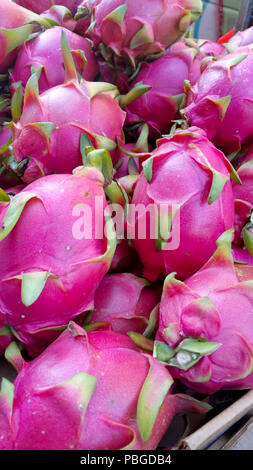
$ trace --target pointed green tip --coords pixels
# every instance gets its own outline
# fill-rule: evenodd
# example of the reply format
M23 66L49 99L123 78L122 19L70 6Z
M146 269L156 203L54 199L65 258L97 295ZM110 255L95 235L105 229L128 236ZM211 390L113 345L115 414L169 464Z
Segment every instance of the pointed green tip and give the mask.
M78 80L78 76L74 62L71 52L66 34L63 30L62 32L61 39L61 44L62 54L65 71L65 82L73 80Z
M152 44L154 41L154 34L152 28L146 23L144 23L143 27L135 34L130 43L130 49L132 50L146 44Z
M176 276L177 273L175 272L171 272L173 273L168 274L165 279L164 282L164 288L167 287L171 286L172 285L182 281L178 281L175 276Z
M128 8L128 4L126 3L127 4L123 4L118 7L105 17L105 19L110 19L119 24L120 25L122 24L123 20Z
M8 362L13 365L14 368L19 372L23 369L25 362L22 356L19 348L16 342L14 341L9 344L5 351L5 357Z
M85 329L78 325L73 321L70 321L68 324L67 329L72 335L73 337L80 336L86 336L87 334L85 330Z
M119 99L119 103L122 108L128 105L136 99L138 98L147 92L152 88L150 85L146 85L141 82L137 82L134 86L126 95L120 95L118 99Z
M244 60L248 57L248 54L241 54L243 55L239 55L229 58L228 57L227 61L225 56L224 65L230 68L234 67L235 66Z
M3 377L2 379L0 392L0 396L5 397L6 400L10 407L10 409L12 408L14 396L14 384L10 382L10 381Z
M213 175L212 180L212 185L209 193L208 200L208 204L211 204L216 201L222 192L225 185L228 180L229 182L229 177L213 169L212 170Z
M88 7L86 6L79 5L77 9L77 11L74 17L75 22L76 21L82 18L89 18L91 15L91 13Z
M153 164L154 156L152 156L146 160L145 161L142 165L143 167L143 172L145 177L147 181L147 182L151 182L153 173Z
M36 73L33 73L29 79L27 83L25 88L24 103L26 104L28 100L34 99L38 100L39 94L38 82L38 78Z
M168 372L166 368L160 365L158 366L156 361L153 357L149 357L150 368L141 390L138 400L137 409L137 424L140 435L143 442L147 442L151 435L158 415L162 405L174 381Z
M249 223L243 228L242 233L244 243L249 253L253 256L253 238L252 223Z
M149 133L149 127L147 123L142 126L141 132L139 136L135 146L132 150L135 152L140 153L149 153L148 141Z
M6 45L6 54L8 54L22 44L27 40L34 29L34 25L31 24L27 24L18 28L10 29L0 28L0 37L1 35L5 37Z
M0 203L2 202L6 203L4 202L9 202L10 200L10 198L8 194L1 188L0 189Z
M226 231L217 239L216 244L218 248L224 246L224 245L230 247L232 243L234 234L234 229L230 229Z
M31 306L40 296L45 286L47 280L51 273L47 271L45 272L40 272L22 273L21 296L23 304L27 307Z
M22 112L23 91L23 89L21 85L19 85L16 89L11 102L11 110L12 118L15 123L20 119Z
M145 351L152 353L153 353L154 341L150 339L149 339L143 335L132 331L131 331L127 333L128 335L132 340L138 346Z

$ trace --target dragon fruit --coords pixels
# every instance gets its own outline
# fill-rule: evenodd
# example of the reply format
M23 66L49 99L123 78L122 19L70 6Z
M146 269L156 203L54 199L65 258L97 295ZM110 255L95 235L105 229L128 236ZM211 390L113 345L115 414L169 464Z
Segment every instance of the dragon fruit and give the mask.
M134 275L141 275L143 269L142 264L138 256L136 251L130 246L127 239L117 240L117 243L114 255L111 264L109 271L113 273L127 272L131 271Z
M70 10L67 8L61 5L53 5L47 10L43 12L40 16L41 16L48 19L53 21L54 23L67 29L73 32L76 27L76 22L73 18Z
M50 175L42 178L25 187L22 191L10 199L6 193L1 192L0 213L0 251L1 255L0 284L0 312L5 315L5 323L11 326L16 335L26 346L31 355L36 354L57 335L62 328L70 319L78 317L84 312L93 308L94 293L100 282L110 267L116 244L113 224L109 214L103 188L104 178L101 172L90 166L77 169L73 175Z
M215 243L218 237L226 230L233 227L234 213L234 203L231 183L229 179L229 172L234 171L222 152L215 148L201 129L193 127L184 131L179 129L172 137L165 137L157 142L158 148L152 152L151 157L143 163L143 170L135 186L132 202L134 210L128 213L128 226L133 245L139 255L144 266L144 277L152 281L160 277L165 277L166 273L176 271L180 279L185 279L194 273L208 260L215 248ZM146 229L146 234L142 234L142 229Z
M248 144L252 142L253 130L252 120L253 106L253 91L251 85L253 58L252 46L247 46L239 48L216 61L211 61L201 75L199 80L187 95L187 107L182 111L191 125L198 126L206 131L208 138L212 140L216 146L220 147L227 155L240 149L242 144Z
M151 356L139 352L134 343L125 335L109 331L96 331L88 333L72 321L62 335L37 358L27 364L17 353L12 343L9 347L8 356L12 363L16 363L19 373L13 385L5 379L2 384L2 391L0 397L0 412L5 419L0 420L1 439L0 449L31 450L115 450L119 449L134 450L155 449L176 413L189 410L205 413L210 407L189 397L179 394L171 395L172 378L167 369Z
M198 52L197 48L189 47L182 41L175 44L158 59L150 63L143 63L137 76L132 84L134 85L140 81L152 87L146 94L132 102L126 109L127 112L126 125L135 125L141 122L148 123L150 131L150 138L157 138L163 133L169 132L172 122L177 116L178 111L184 100L184 83L186 79L193 85L195 84L200 75L200 61L206 56Z
M76 167L82 164L82 150L81 146L82 136L86 138L84 146L107 149L111 151L111 155L114 162L118 160L118 150L116 146L116 140L122 141L122 131L125 115L114 97L118 95L118 91L113 85L95 82L90 82L83 80L79 83L73 60L65 35L63 33L63 52L66 75L66 81L63 85L59 85L46 91L39 96L36 72L33 74L27 83L25 91L23 111L20 120L13 125L13 148L14 160L13 165L20 169L20 163L23 170L22 178L24 182L28 183L44 175L56 172L63 173L69 173Z
M191 388L204 393L212 393L220 389L253 388L253 279L240 281L236 274L231 253L232 230L224 233L217 242L217 250L207 263L194 275L184 283L175 279L174 274L170 274L165 280L160 308L160 325L157 335L154 355L168 364L173 377L178 378Z
M237 47L241 47L253 44L253 26L250 26L252 27L245 29L247 30L237 32L237 33L230 38L227 44L228 45L236 46Z
M246 248L245 246L239 246L234 243L232 246L232 252L233 258L235 263L239 265L245 265L243 266L253 265L253 256L251 256L249 252Z
M1 156L6 154L7 152L8 154L8 146L10 145L11 141L12 134L9 126L7 125L2 125L4 126L0 126L0 154Z
M129 84L128 82L129 78L126 73L122 70L113 66L100 58L99 62L100 80L104 82L106 82L114 84L119 89L120 93L124 94L128 92L129 90Z
M237 173L241 180L242 184L240 185L233 185L233 189L235 201L235 232L234 243L242 248L244 244L252 256L253 254L253 227L252 223L253 195L252 187L253 179L253 160L248 158L252 157L252 149L250 149L248 154L245 155L237 169Z
M17 4L21 5L23 7L35 12L39 14L50 8L53 5L61 5L66 7L73 13L75 13L79 4L81 3L81 0L15 0Z
M76 13L74 17L75 21L76 19L75 32L76 32L81 35L86 35L87 31L90 26L92 18L92 10L95 5L99 3L100 0L81 0L81 3L78 5Z
M6 72L9 66L14 62L17 52L17 47L26 41L29 37L31 33L35 31L38 26L42 26L47 28L51 26L49 22L44 18L16 4L10 0L1 0L0 5L0 73Z
M95 293L94 300L94 309L91 316L91 322L109 322L113 330L119 333L126 333L131 331L143 333L147 326L151 312L161 299L161 290L160 286L152 286L144 279L136 276L130 273L120 273L118 274L109 274L103 279Z
M126 3L120 0L101 0L93 8L93 21L90 26L89 33L94 41L95 45L99 46L104 55L108 60L112 54L114 63L120 63L125 62L135 68L136 62L149 58L153 58L162 53L169 46L180 38L191 24L197 20L202 10L202 2L198 0L160 0L153 2L147 0L140 2L130 0Z
M35 69L39 68L41 72L39 80L39 92L41 93L57 85L64 83L65 77L65 69L62 61L61 42L62 30L66 34L77 71L81 76L87 80L91 81L95 79L98 72L98 65L89 40L80 36L61 27L55 26L43 32L34 39L27 42L20 48L11 77L13 82L21 81L24 87L31 75L31 68Z
M222 56L226 53L226 49L223 45L216 42L211 41L207 39L199 39L197 40L196 41L197 47L198 47L201 53L205 54L205 56L218 57ZM188 39L187 43L190 45L193 43Z

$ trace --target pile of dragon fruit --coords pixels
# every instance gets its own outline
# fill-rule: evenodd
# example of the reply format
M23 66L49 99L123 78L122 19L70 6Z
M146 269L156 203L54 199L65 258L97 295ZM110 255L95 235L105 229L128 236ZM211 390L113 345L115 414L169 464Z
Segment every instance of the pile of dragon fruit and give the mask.
M14 383L2 376L0 396L0 450L155 450L177 413L208 413L210 405L193 397L195 392L209 396L220 390L253 389L253 146L253 28L240 32L230 32L214 43L207 39L193 39L192 26L202 14L202 0L15 0L0 0L0 353L17 371Z

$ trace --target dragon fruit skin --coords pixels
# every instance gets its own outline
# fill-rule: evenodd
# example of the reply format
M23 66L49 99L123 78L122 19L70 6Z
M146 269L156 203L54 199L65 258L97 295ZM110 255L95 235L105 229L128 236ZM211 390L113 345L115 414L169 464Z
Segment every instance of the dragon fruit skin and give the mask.
M70 319L76 318L86 311L92 308L95 290L108 270L114 253L116 242L113 233L109 237L112 220L104 212L107 207L103 187L104 178L97 169L90 167L78 170L72 175L50 175L40 179L27 186L9 201L1 201L0 221L2 225L0 246L1 258L0 289L0 312L5 315L5 323L11 325L18 337L26 346L31 355L36 355L46 344L57 336L61 327L67 324ZM100 229L94 221L95 213L101 210ZM14 213L14 219L10 219L9 213ZM87 210L81 208L86 206Z
M103 43L108 49L114 53L114 58L116 62L127 62L134 66L137 61L162 53L169 46L181 37L191 23L197 20L202 10L202 2L198 0L159 0L155 2L144 1L139 4L132 0L124 3L120 0L102 0L93 7L93 16L94 22L89 32L96 46Z
M57 24L69 30L70 31L74 31L76 27L76 22L73 18L70 10L67 8L60 5L53 5L47 10L40 14L41 17L54 21Z
M132 86L141 81L147 85L152 86L148 92L131 103L126 108L127 114L126 125L133 125L142 122L148 123L151 138L157 138L163 133L169 132L173 119L179 118L178 111L184 99L184 81L188 79L193 86L195 84L200 75L200 63L205 54L198 53L196 49L187 46L182 41L175 44L158 59L150 63L143 63L137 76L132 83Z
M242 31L238 31L233 37L229 39L228 44L231 44L237 47L241 47L249 45L253 43L253 26Z
M220 346L207 354L200 354L199 360L187 370L179 369L174 361L174 367L169 367L172 375L180 379L191 388L202 393L212 393L221 389L248 388L253 386L253 321L253 279L240 282L236 274L230 248L233 235L231 230L224 233L217 242L218 247L212 258L194 275L184 283L175 279L173 274L168 276L165 281L160 308L160 324L156 340L167 342L171 348L177 347L177 351L183 350L186 339L201 341L200 345L207 340ZM188 354L184 359L184 366L193 359ZM197 350L192 347L190 355Z
M130 246L127 239L123 239L121 240L117 240L117 244L115 252L112 261L109 272L114 273L128 272L130 271L137 276L141 276L143 268L142 264L138 256L136 251Z
M144 266L143 276L152 282L159 277L165 277L166 273L176 271L179 278L184 279L190 276L206 262L214 250L217 238L226 230L233 227L234 213L234 205L232 187L229 177L229 171L228 162L224 155L209 142L204 132L197 128L190 128L185 131L178 131L171 137L166 137L158 141L158 148L152 152L150 159L143 164L144 170L141 174L135 186L132 202L137 205L141 204L148 209L138 213L135 219L135 237L131 237L135 248ZM166 249L166 241L162 239L153 240L148 233L145 239L138 239L137 233L147 216L149 204L158 208L167 203L169 211L175 209L176 230L180 232L176 235L179 246ZM165 245L165 250L161 248L155 241ZM215 193L214 198L212 194L213 189ZM146 222L148 228L150 223ZM219 178L222 183L218 183Z
M148 355L139 352L134 343L125 335L108 331L98 331L87 333L72 321L67 330L37 358L28 363L19 361L20 371L14 383L13 393L3 393L9 384L5 379L0 410L5 417L4 423L0 425L6 431L0 434L7 437L0 441L0 447L18 450L114 450L121 449L134 450L155 449L170 423L175 413L184 409L205 413L209 408L201 403L180 395L171 395L170 391L173 381L167 369L155 359ZM12 413L8 407L7 397L11 400L12 395Z
M217 147L221 148L227 155L240 149L243 144L251 144L253 132L252 121L253 106L252 103L253 92L250 83L253 64L253 55L251 46L246 46L239 48L216 61L211 61L201 75L198 81L187 96L187 106L182 112L185 116L191 125L198 126L206 131L208 138L212 140ZM243 76L244 87L241 86Z
M233 190L235 201L235 229L234 244L235 244L242 248L247 248L249 252L249 257L251 258L253 254L252 243L253 243L252 236L252 220L253 198L252 184L253 182L253 172L252 147L251 145L248 152L241 160L237 172L242 184L240 185L233 185ZM249 263L252 264L252 259ZM240 253L241 258L242 253Z
M252 205L253 205L253 190L252 186L253 180L253 159L248 160L248 155L246 155L246 157L237 169L238 176L240 177L242 184L238 185L237 184L233 184L233 190L235 199L237 199L248 202Z
M252 257L246 248L247 247L239 246L237 244L233 244L232 246L232 250L233 258L235 262L240 264L243 263L243 265L253 265L253 255Z
M100 59L99 63L100 79L101 81L111 83L115 85L119 90L121 94L126 94L129 90L129 84L128 82L129 78L124 71L121 70L111 66L108 62L103 61Z
M83 36L87 34L88 29L90 26L92 19L92 11L95 5L99 3L100 0L81 0L81 2L78 6L75 16L76 23L75 28L75 32Z
M99 148L109 145L114 164L118 157L118 150L116 146L116 139L122 140L122 131L125 115L116 101L111 95L112 92L103 92L102 86L108 87L108 85L95 82L87 82L82 80L80 84L74 79L50 89L39 96L38 92L36 75L32 75L26 86L23 111L20 119L13 127L13 149L15 160L20 163L26 158L28 162L22 177L23 182L28 183L44 175L56 172L63 173L69 173L76 167L82 164L82 159L80 147L80 139L83 132L89 137L92 147Z
M108 322L111 324L113 331L124 334L131 331L143 333L147 326L150 314L153 309L158 303L161 297L161 290L160 286L153 287L144 279L136 276L130 273L121 273L117 274L108 274L101 282L94 296L94 309L91 318L91 322Z
M222 45L216 42L211 41L207 39L198 39L197 41L197 45L200 51L201 52L207 56L215 57L219 57L225 54L226 54L226 48Z
M78 6L81 2L81 0L16 0L16 3L29 10L33 11L38 14L42 13L53 5L61 5L66 7L74 14L76 11Z
M90 81L94 80L99 70L95 55L92 50L90 41L62 27L56 26L43 32L31 41L28 41L20 48L11 77L13 82L21 81L24 87L31 75L31 66L36 67L42 67L41 74L39 80L39 92L41 93L57 85L64 83L65 77L65 70L62 62L61 41L61 37L62 31L65 31L72 53L75 63L77 71L83 78ZM84 54L87 60L87 65L85 65L82 54Z
M42 26L47 28L51 26L48 21L35 13L20 6L10 0L1 0L0 5L0 73L4 73L7 72L9 66L14 62L17 52L17 47L23 43L29 38L30 34L38 29L38 26Z

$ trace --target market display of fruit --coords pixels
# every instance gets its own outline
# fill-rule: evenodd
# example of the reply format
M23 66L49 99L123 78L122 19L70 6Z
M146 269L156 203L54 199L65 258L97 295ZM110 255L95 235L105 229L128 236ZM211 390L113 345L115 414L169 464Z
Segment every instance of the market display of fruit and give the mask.
M0 450L155 450L169 428L173 433L173 417L179 413L207 414L211 409L209 398L219 390L245 390L253 388L253 93L253 28L230 35L226 42L193 37L192 26L200 17L203 7L201 0L67 0L0 0L0 359L9 362L16 370L15 381L0 377ZM207 398L203 401L194 398L195 391Z

